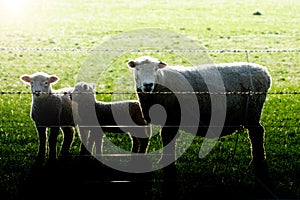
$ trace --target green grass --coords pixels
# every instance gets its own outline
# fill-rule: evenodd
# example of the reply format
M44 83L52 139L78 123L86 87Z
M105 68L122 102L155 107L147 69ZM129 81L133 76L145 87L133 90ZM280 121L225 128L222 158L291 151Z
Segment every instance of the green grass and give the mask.
M0 9L0 47L9 47L79 49L74 51L1 50L0 55L0 90L7 92L28 92L29 88L18 79L24 73L33 73L40 70L55 74L61 78L54 88L73 86L85 62L93 56L89 50L97 48L111 37L144 28L159 28L181 34L194 39L197 45L208 50L225 49L251 49L255 50L276 49L300 49L300 4L298 0L276 1L239 1L235 0L227 1L199 1L195 0L183 1L127 1L123 0L103 1L90 0L86 1L43 1L31 0L22 11L14 12L1 4ZM266 130L265 144L268 162L275 193L279 198L299 197L300 193L299 169L300 139L299 115L300 111L300 95L270 94L267 98L261 121ZM0 195L14 198L19 190L19 183L26 179L37 151L38 139L32 122L29 116L31 96L26 94L0 94ZM183 176L193 173L202 175L208 181L200 182L206 186L186 183L187 187L182 186L180 190L187 192L193 188L213 186L215 182L227 185L243 185L252 188L254 179L248 172L248 164L251 159L247 133L240 134L234 159L230 157L235 145L236 135L220 139L210 154L201 160L197 157L202 140L198 137L185 154L178 161L178 168ZM248 61L266 65L272 76L272 84L271 93L299 91L300 79L300 53L281 52L263 53L255 52L248 54ZM115 59L97 79L97 92L123 91L134 91L132 74L125 63L142 53L126 53ZM247 61L246 53L214 53L208 53L211 60L217 63L222 62ZM177 53L149 53L171 64L180 64L187 65L189 61ZM125 99L135 99L136 95L98 95L97 99L107 101ZM116 137L112 135L111 140L127 150L129 139L125 136ZM156 134L151 140L150 150L159 149L160 139ZM74 155L78 154L79 140L76 136L72 149ZM153 194L159 196L159 186L153 186ZM263 12L261 16L251 15L257 10ZM176 37L168 39L176 44ZM178 141L179 150L183 141Z

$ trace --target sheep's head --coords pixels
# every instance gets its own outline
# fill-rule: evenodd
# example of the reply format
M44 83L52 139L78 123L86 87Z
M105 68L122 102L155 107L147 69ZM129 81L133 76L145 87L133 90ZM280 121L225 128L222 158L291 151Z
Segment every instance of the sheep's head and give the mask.
M71 95L73 101L78 102L95 101L94 92L95 88L95 84L91 83L81 82L77 83L76 83L73 91Z
M31 91L34 96L38 96L51 93L52 89L51 84L55 84L59 79L57 76L53 75L49 75L46 73L42 72L38 72L31 75L23 74L20 78L24 83L29 84L30 84L31 88Z
M158 70L159 70L165 67L167 65L163 62L162 62L155 58L147 56L143 56L131 61L127 63L130 68L134 68L135 80L136 87L138 91L147 92L151 92L154 90L156 82L157 82L157 76Z

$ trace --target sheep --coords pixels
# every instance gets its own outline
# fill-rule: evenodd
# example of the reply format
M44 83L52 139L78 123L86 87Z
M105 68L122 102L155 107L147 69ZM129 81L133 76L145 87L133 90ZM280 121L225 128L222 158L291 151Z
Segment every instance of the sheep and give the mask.
M23 74L20 78L25 84L30 84L31 88L32 98L31 106L30 115L35 124L36 129L38 133L39 139L39 147L37 157L37 161L41 161L45 160L46 156L47 142L47 129L50 129L49 142L48 140L49 150L49 160L57 160L57 152L56 147L57 143L57 139L61 127L64 135L63 141L60 152L62 156L66 156L70 155L70 148L72 144L74 135L74 128L75 126L72 113L72 106L70 96L68 95L73 89L72 87L68 88L63 88L56 90L52 89L52 85L58 82L59 78L55 75L50 75L44 72L37 72L31 75Z
M74 116L75 121L78 126L80 135L82 142L80 155L88 155L92 153L94 148L96 151L96 155L102 156L102 140L104 132L115 133L119 133L130 132L129 136L131 136L132 142L132 147L131 151L135 153L146 153L149 141L149 137L151 136L151 129L147 122L144 120L138 100L131 100L111 102L104 102L96 100L95 91L95 84L83 82L75 83L75 86L71 96L73 104Z
M247 128L251 146L251 160L250 165L258 170L266 168L266 159L264 145L264 128L260 123L261 114L267 93L271 85L271 76L265 67L252 63L245 63L239 62L233 63L209 64L192 67L176 66L170 66L154 57L146 56L142 56L127 62L128 67L134 70L134 75L136 91L144 117L150 124L157 124L162 126L161 133L163 147L163 153L159 162L160 165L166 165L175 161L175 142L178 130L182 130L200 136L208 138L216 138L231 134L242 128ZM159 104L165 110L159 109L154 110L151 106ZM160 117L162 112L166 112L166 120Z

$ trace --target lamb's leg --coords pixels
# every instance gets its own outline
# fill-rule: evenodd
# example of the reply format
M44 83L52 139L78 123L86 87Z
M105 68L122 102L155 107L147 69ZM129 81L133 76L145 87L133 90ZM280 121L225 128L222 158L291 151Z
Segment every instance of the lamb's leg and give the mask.
M90 136L88 140L89 146L88 144L88 148L90 151L91 153L93 150L93 148L95 148L95 152L96 156L102 157L102 147L103 135L104 135L102 130L100 129L102 128L91 128L90 132Z
M140 138L133 136L131 136L132 142L132 147L131 152L135 153L139 153L140 149Z
M45 159L46 151L46 144L47 138L46 131L46 127L42 126L37 126L36 128L38 132L39 140L39 148L37 158L38 161L43 161Z
M149 138L139 138L140 142L139 154L140 153L147 153L148 147L150 145L150 141Z
M149 139L151 136L151 127L146 125L141 125L143 126L132 128L131 133L130 135L132 140L132 147L131 151L135 153L146 153L149 143Z
M64 133L64 137L62 146L61 151L61 155L66 156L70 155L70 148L72 144L74 136L74 131L72 127L62 127L63 133Z
M80 149L80 155L90 155L89 150L86 148L88 148L88 144L89 130L85 128L79 126L78 129L79 127L79 133L81 142Z
M52 127L50 128L49 145L49 159L51 160L55 160L57 158L56 147L57 142L57 138L59 134L59 127Z
M145 136L146 136L145 138L141 138L139 139L140 141L140 147L139 152L142 153L146 153L148 149L149 144L150 145L149 141L150 143L150 138L152 134L152 130L150 125L146 126L143 130L145 131Z
M254 167L253 174L256 179L256 182L255 189L258 193L262 192L266 192L265 187L271 187L272 185L272 181L271 183L268 171L268 166L265 158L264 141L264 129L260 124L257 126L248 127L249 132L249 136L252 148L252 157L251 166Z
M129 133L128 131L128 134L130 137L132 141L132 145L131 152L135 153L139 153L140 151L141 143L141 139L143 139L139 137L144 137L146 136L145 133L144 129L140 127L132 127L130 131Z
M250 126L248 127L249 133L248 132L251 145L252 153L252 160L251 162L256 170L259 170L265 167L265 158L264 139L264 129L260 124L256 126Z

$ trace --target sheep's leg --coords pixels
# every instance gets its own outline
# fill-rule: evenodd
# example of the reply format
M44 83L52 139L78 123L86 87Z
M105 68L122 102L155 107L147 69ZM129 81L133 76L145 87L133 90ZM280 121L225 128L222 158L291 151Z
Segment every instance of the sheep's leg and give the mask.
M260 124L257 126L253 126L248 128L249 132L249 136L251 144L252 154L252 158L251 165L254 169L254 174L253 174L256 178L257 181L256 186L258 191L261 189L262 183L267 186L271 185L270 178L269 176L267 163L265 158L264 141L264 129ZM265 188L263 188L263 191L265 191Z
M63 133L64 133L64 137L62 146L61 151L61 155L65 156L70 155L70 148L72 144L74 136L74 131L72 127L62 127Z
M57 138L59 134L59 127L52 127L50 128L49 145L49 159L51 160L55 160L57 158L56 147L57 142Z
M101 129L97 128L91 128L90 132L90 136L88 140L89 146L88 144L88 148L90 151L91 153L93 150L93 148L95 148L95 152L96 156L100 156L101 158L102 152L103 135L103 131Z
M139 153L147 153L148 148L149 144L149 138L139 138L140 141L139 142L140 144Z
M86 137L87 141L86 142L86 146L87 154L92 155L93 153L95 142L95 137L92 136L92 134L96 134L92 131L94 130L88 129L84 132L86 133Z
M146 138L145 136L145 138L141 138L139 139L140 141L140 147L139 152L141 153L145 153L147 152L150 140L149 140L152 134L152 130L150 125L146 126L144 129Z
M132 141L132 145L131 152L135 153L139 153L140 151L141 144L141 140L140 136L143 137L145 137L145 132L143 128L139 127L132 127L130 131L131 132L128 132L129 135Z
M135 153L146 153L149 143L149 139L151 135L151 128L148 124L148 126L144 126L138 127L132 130L131 133L134 133L130 135L132 140L132 149L131 151ZM133 132L134 131L136 132Z
M39 148L38 152L37 159L41 161L45 159L46 151L46 144L47 138L46 131L46 127L37 126L36 128L37 128L39 139Z
M264 167L265 163L265 158L264 139L264 129L260 124L256 126L250 126L248 127L249 133L249 138L251 143L252 155L252 160L251 162L255 168L255 169L259 169L258 170Z
M133 136L131 136L132 142L132 147L131 152L135 153L139 153L140 147L140 138Z
M175 162L175 151L176 139L178 136L178 127L163 127L161 131L162 142L163 148L163 153L161 158L158 165L165 166L171 163Z
M163 146L163 153L162 157L159 162L159 167L164 167L163 170L163 183L162 188L163 198L168 199L173 199L178 197L176 194L176 188L178 188L176 181L177 179L177 175L175 163L176 157L175 153L176 139L178 136L178 127L163 127L161 131L162 142ZM170 188L175 188L175 190L170 191L169 187Z
M80 155L90 155L88 148L87 150L88 146L88 142L89 130L86 128L80 127L79 125L78 129L79 127L79 133L81 142L80 149Z

